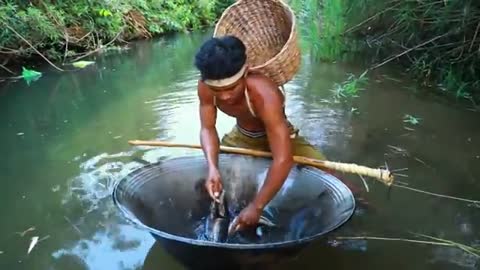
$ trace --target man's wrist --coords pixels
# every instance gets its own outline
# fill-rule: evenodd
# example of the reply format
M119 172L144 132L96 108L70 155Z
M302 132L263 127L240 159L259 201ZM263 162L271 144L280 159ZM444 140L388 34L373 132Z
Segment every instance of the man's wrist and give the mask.
M210 173L217 173L219 171L217 166L214 164L212 163L208 165L209 174Z
M256 200L252 201L252 207L254 207L254 209L258 212L262 212L265 206L264 204Z

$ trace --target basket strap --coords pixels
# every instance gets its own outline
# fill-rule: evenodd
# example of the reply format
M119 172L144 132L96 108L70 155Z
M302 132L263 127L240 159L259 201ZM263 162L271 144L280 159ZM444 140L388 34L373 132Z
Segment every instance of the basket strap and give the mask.
M247 89L247 88L246 86L244 91L247 104L249 110L252 115L252 116L256 118L256 115L253 109L250 99Z
M248 109L252 116L256 118L257 117L253 109L253 107L251 103L250 97L247 90L247 88L246 86L244 92L247 104ZM285 99L286 99L286 95L285 90L283 86L280 86L279 89L282 94L283 94L284 98ZM215 95L214 97L213 95L213 102L215 107L217 106L216 99ZM285 100L283 106L284 108L285 106Z

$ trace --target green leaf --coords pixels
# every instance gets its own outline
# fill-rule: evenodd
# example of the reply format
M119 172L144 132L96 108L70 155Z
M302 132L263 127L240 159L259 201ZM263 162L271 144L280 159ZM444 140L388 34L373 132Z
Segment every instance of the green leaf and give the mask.
M41 77L42 73L37 71L28 69L24 67L22 67L22 76L29 86L31 81L35 81L39 78Z
M100 9L99 14L104 17L112 16L112 14L109 10L105 9Z
M76 61L78 62L74 62L71 64L75 67L80 68L85 68L85 67L93 64L96 62L90 61Z
M42 73L34 70L30 70L24 67L22 67L22 77L26 79L31 78L38 77L36 76L41 76Z

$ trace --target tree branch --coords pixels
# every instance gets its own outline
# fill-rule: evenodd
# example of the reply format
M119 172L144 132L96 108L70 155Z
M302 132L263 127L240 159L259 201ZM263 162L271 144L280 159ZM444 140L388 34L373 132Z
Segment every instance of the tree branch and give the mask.
M49 60L42 54L27 40L11 27L6 23L4 21L0 20L7 28L13 32L20 38L24 41L36 52L51 65L55 68L60 71L64 71L64 70L58 67Z
M393 60L410 52L411 51L430 43L445 36L449 34L450 33L445 33L445 34L438 36L427 41L417 45L409 49L408 49L401 53L393 56L389 58L383 62L374 66L375 67L370 68L370 70L376 69L377 68Z

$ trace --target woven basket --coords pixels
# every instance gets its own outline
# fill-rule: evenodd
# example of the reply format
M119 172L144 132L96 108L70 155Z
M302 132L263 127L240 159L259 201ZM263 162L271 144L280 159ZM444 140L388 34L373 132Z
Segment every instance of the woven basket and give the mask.
M223 13L216 25L214 33L214 37L228 35L232 35L242 40L246 47L247 61L250 71L259 72L267 76L275 82L278 86L282 86L293 78L298 71L301 61L300 50L297 41L296 19L294 14L290 7L281 0L239 0L227 8Z

